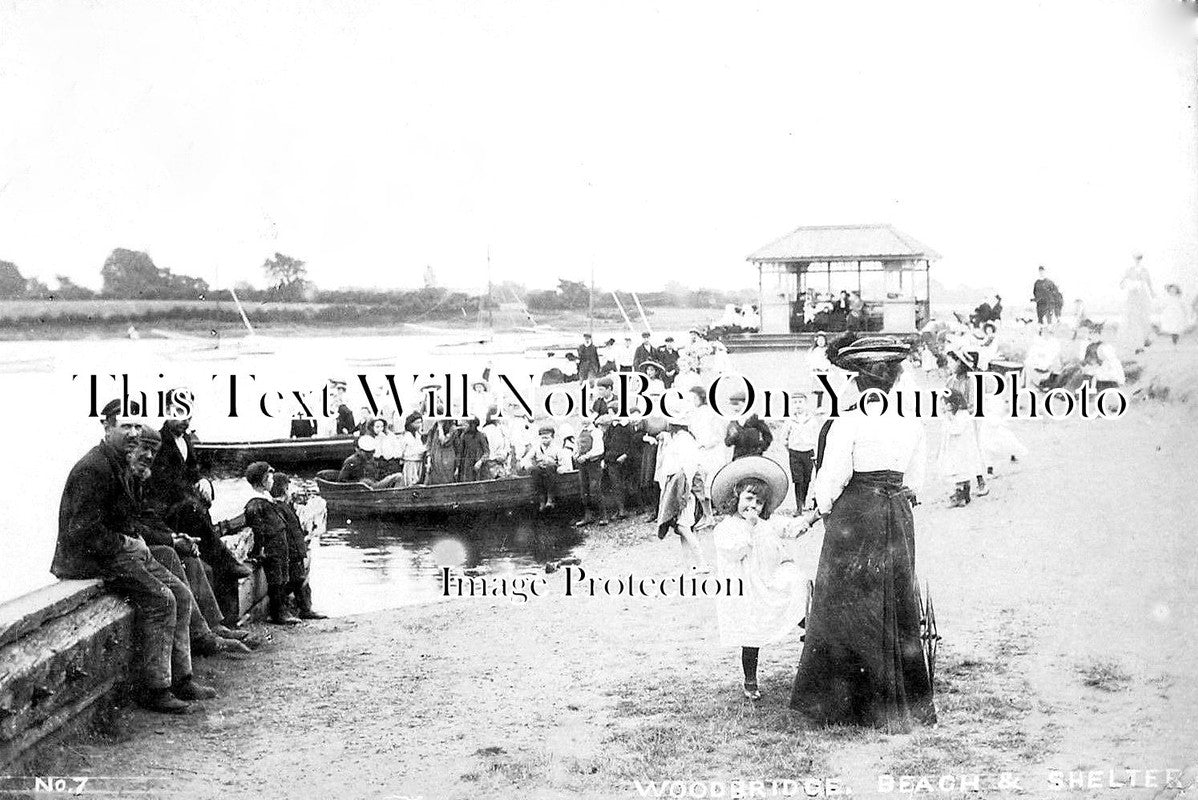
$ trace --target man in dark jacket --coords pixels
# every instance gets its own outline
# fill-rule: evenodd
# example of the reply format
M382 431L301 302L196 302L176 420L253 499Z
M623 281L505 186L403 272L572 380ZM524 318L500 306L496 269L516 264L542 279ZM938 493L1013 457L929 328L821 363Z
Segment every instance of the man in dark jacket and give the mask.
M163 443L159 432L148 426L142 428L133 451L129 455L131 486L138 507L132 528L148 546L155 559L188 585L191 592L192 611L189 623L193 655L213 655L219 652L249 652L250 648L241 641L249 636L244 632L228 629L223 623L224 616L212 588L209 576L200 558L195 539L172 530L144 500L144 487L151 474L151 463Z
M591 334L583 333L583 343L579 346L577 356L578 362L577 373L579 381L586 381L600 374L600 368L599 357L597 348L593 343Z
M60 505L58 539L50 571L58 578L102 578L109 587L129 598L136 610L138 702L148 709L168 713L184 713L190 708L187 701L214 697L216 692L193 681L190 654L190 592L186 585L153 558L146 543L138 537L133 525L138 508L131 487L127 458L142 427L135 407L124 408L120 400L113 400L103 409L104 440L81 458L68 475Z
M1037 317L1039 324L1050 324L1058 319L1063 303L1063 296L1054 282L1046 276L1046 268L1041 265L1038 269L1038 278L1033 285L1033 300L1036 306Z
M679 353L674 344L673 336L667 336L662 347L656 350L656 360L663 365L663 383L667 388L671 387L674 380L679 372Z
M605 421L603 467L609 486L616 503L616 519L622 519L626 516L630 490L636 486L636 481L640 468L639 451L636 444L640 436L628 419L619 417L619 403L613 403L609 408L609 414Z
M250 576L252 571L234 557L222 543L210 515L211 497L201 491L201 476L196 455L195 440L190 431L190 418L186 416L168 416L160 430L162 444L155 455L145 487L145 499L168 527L197 540L201 557L219 573L236 579ZM168 402L167 411L171 415L178 407Z
M733 447L733 459L751 455L762 455L772 443L772 434L767 424L755 414L743 417L747 398L746 392L733 392L729 399L734 419L728 425L725 437L725 445Z
M640 371L643 364L647 361L656 361L656 350L651 341L651 334L647 331L642 333L642 342L635 350L633 354L633 371Z

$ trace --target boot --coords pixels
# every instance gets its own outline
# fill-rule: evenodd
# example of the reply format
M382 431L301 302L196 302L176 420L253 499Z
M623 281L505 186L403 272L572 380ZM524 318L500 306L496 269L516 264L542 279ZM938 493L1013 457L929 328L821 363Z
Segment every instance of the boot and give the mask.
M298 611L298 617L302 620L311 620L328 619L327 615L321 614L313 610L312 606L310 585L305 582L295 590L295 596L297 601Z
M138 705L147 710L160 713L177 714L187 714L190 709L190 704L180 699L168 688L162 688L148 690L139 694L136 701Z
M272 624L289 626L299 624L300 619L289 614L286 609L283 587L268 587L268 606L269 610L268 621Z
M216 625L211 628L213 634L221 638L243 640L247 639L250 635L249 631L231 629L224 625Z
M970 501L969 494L969 482L960 482L956 484L956 488L947 507L954 508L966 506Z
M188 675L176 682L171 691L174 696L180 700L187 701L194 701L217 698L218 694L215 689L196 683L192 676Z
M547 496L544 506L543 510L554 508L556 503L555 498L551 491Z
M986 484L984 477L980 475L976 476L977 486L977 496L982 497L989 494L989 490Z
M589 507L585 511L582 519L575 522L574 526L578 528L585 527L593 522L594 520L593 516Z

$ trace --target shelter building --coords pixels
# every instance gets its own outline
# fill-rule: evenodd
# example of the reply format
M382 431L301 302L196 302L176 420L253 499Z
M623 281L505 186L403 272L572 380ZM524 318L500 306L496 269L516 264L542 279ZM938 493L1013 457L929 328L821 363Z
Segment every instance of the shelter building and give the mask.
M759 269L760 334L781 334L854 329L906 334L920 329L930 317L930 263L941 257L930 248L888 224L800 227L758 250L746 258ZM841 293L859 293L863 313L850 315Z

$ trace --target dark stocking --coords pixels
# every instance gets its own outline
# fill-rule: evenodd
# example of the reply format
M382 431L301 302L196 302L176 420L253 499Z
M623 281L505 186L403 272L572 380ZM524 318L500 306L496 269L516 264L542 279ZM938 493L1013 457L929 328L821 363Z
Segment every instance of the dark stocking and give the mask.
M757 685L757 671L759 648L755 647L742 647L742 665L746 684L753 685Z

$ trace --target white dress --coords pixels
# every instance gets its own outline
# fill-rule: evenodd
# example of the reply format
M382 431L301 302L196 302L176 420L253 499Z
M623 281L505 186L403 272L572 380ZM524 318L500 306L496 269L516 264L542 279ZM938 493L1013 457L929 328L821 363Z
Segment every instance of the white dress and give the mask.
M1170 335L1184 334L1189 325L1189 313L1180 295L1167 295L1163 302L1160 329L1163 334Z
M790 542L783 540L785 524L775 517L752 525L739 516L730 516L722 521L713 531L716 559L716 573L722 579L731 579L733 596L720 596L716 601L720 645L725 646L760 647L781 642L795 628L805 614L807 579L794 562L789 552ZM744 594L737 597L738 579Z

